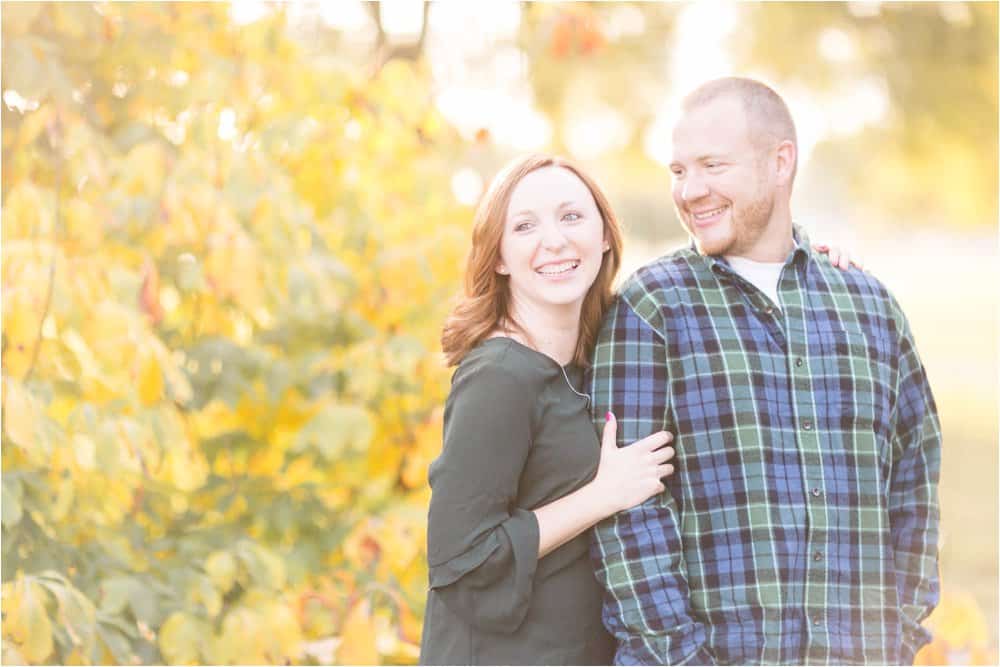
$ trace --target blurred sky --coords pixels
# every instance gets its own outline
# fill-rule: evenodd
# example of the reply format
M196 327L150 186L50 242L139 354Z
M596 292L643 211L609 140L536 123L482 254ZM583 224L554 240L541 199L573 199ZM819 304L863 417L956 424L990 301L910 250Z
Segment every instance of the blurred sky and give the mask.
M485 127L497 143L518 151L545 150L552 137L551 122L534 102L525 53L511 43L521 25L521 5L517 2L436 2L430 12L425 51L431 67L436 101L441 112L468 140ZM681 95L706 79L738 73L727 44L737 25L737 4L729 2L691 3L681 9L672 39L674 46L670 63L664 63L669 89L659 104L656 119L643 134L645 154L664 166L669 162L671 113ZM883 119L889 105L884 82L873 78L854 81L851 89L818 98L814 91L782 89L798 125L800 164L805 167L816 143L832 136L850 134ZM567 147L574 157L589 161L622 147L630 137L629 117L625 111L602 104L582 108L579 114L567 118ZM291 3L287 8L293 17L318 19L362 44L373 41L376 27L362 1L342 0L327 3ZM380 9L387 38L401 43L416 39L423 21L421 0L383 0ZM851 36L836 28L827 28L817 45L822 56L832 62L847 62L857 55ZM615 8L604 28L612 37L643 33L646 26L642 11L624 3ZM232 17L238 23L250 23L264 14L272 3L245 0L232 3ZM477 198L482 183L467 175L455 181L455 195L469 203ZM848 2L851 12L862 16L878 10L877 2ZM942 9L946 19L957 21L968 20L968 7L956 4L951 10Z
M522 6L517 2L434 2L429 13L425 52L432 71L434 96L439 110L468 140L485 127L497 144L518 151L545 150L553 135L550 119L535 105L527 64L528 55L511 43L521 24ZM671 112L680 96L706 79L738 73L728 46L732 32L738 29L736 2L690 3L680 9L674 34L663 36L675 42L672 55L663 65L665 81L671 82L658 106L655 119L645 131L642 144L648 157L665 166L669 160ZM801 168L807 167L814 145L835 135L848 135L883 119L890 104L883 80L872 77L854 81L849 90L835 90L826 95L785 86L781 89L797 122ZM566 119L566 147L575 158L590 161L624 146L631 134L629 115L599 102L581 106ZM341 0L327 3L292 3L287 6L292 18L319 20L361 44L372 42L376 26L360 0ZM423 21L421 0L384 0L379 7L387 38L399 43L417 39ZM857 47L849 34L832 26L824 31L817 46L822 56L831 62L847 62L856 57ZM642 11L622 3L613 10L604 29L613 36L643 33L646 27ZM462 203L474 203L483 187L482 179L474 170L464 169L453 179L453 192ZM231 13L236 23L248 23L262 16L273 3L245 0L232 3ZM943 17L950 22L970 21L968 8L961 4L941 8ZM851 2L848 9L859 17L879 12L878 2ZM738 70L740 74L768 79L759 73Z

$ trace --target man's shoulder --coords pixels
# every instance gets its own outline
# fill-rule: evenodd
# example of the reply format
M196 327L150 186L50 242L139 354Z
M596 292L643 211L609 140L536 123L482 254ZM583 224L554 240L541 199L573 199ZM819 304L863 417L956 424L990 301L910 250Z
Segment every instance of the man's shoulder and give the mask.
M871 272L851 267L846 271L832 265L827 255L816 255L814 262L822 279L821 283L833 291L844 291L857 299L872 307L881 305L885 307L898 308L891 292L885 284Z

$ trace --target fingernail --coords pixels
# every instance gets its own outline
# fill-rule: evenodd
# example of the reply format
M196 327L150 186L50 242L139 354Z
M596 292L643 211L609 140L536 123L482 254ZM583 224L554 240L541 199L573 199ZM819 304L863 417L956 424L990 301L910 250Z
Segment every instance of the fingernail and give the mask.
M614 418L612 412L608 411L606 414L606 421L609 422Z

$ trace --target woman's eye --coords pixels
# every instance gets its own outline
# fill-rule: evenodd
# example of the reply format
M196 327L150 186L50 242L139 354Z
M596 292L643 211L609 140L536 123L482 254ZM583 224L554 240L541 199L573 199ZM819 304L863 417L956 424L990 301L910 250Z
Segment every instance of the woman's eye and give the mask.
M569 212L564 215L562 219L569 222L574 222L581 219L583 217L577 213L573 212Z
M531 228L532 223L528 222L522 222L516 224L514 228L514 232L522 232L527 230Z

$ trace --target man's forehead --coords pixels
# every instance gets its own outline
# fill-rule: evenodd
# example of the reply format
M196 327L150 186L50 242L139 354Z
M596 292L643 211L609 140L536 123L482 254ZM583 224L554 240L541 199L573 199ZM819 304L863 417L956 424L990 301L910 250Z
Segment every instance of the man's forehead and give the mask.
M684 110L675 122L672 133L674 152L693 150L701 152L714 152L731 149L749 139L745 113L738 99L730 98L709 101Z
M698 103L692 106L682 109L675 125L675 131L682 126L695 126L708 123L715 123L723 120L728 124L746 125L746 110L740 99L733 95L721 95L710 100Z

